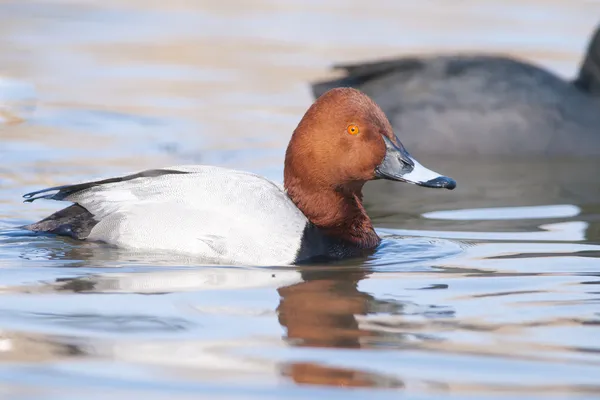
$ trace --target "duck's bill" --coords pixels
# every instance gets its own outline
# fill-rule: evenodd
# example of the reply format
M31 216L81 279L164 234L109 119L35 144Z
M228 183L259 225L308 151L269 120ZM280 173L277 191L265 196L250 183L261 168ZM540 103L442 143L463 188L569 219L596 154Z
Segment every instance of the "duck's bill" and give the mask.
M451 190L456 187L456 182L451 178L439 174L426 168L409 155L407 151L401 146L397 146L385 136L383 137L386 147L386 152L383 162L375 169L375 175L377 178L412 183L421 186L431 188L443 188Z

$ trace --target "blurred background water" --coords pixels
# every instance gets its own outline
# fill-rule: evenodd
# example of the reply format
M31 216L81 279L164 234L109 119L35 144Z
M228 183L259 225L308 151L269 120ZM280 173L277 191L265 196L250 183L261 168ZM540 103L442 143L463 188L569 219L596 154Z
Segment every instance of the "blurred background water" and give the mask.
M276 1L4 0L0 4L0 397L14 399L146 398L151 399L243 399L332 397L386 399L404 394L413 399L464 398L600 398L600 260L600 185L598 160L522 160L511 162L418 157L424 164L457 179L460 189L445 193L384 182L369 183L366 188L366 206L385 242L370 258L307 268L259 268L203 266L177 259L103 249L62 239L25 235L14 228L64 206L50 202L22 203L21 194L40 188L174 164L203 163L251 170L278 181L282 180L283 154L292 131L311 101L309 82L329 76L331 64L413 54L483 51L517 56L569 78L576 74L588 40L600 17L600 1L475 1Z

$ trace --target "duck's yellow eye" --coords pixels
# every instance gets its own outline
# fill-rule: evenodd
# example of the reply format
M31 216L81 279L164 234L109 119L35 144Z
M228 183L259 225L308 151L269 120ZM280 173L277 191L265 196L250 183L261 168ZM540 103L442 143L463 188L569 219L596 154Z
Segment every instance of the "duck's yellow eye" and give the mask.
M347 128L347 132L352 135L355 135L359 133L359 129L358 126L354 125L349 125Z

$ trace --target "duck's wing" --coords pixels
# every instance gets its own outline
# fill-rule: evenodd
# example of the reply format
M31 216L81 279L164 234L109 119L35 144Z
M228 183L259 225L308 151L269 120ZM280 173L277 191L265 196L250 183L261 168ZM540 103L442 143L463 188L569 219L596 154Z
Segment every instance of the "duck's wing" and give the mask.
M98 186L106 184L123 182L140 178L150 178L170 174L183 174L188 173L187 171L168 169L152 169L121 177L112 178L76 184L59 186L48 188L33 192L28 193L23 196L25 202L32 202L39 199L64 200L68 197L82 191Z
M35 223L23 226L21 228L37 232L43 232L71 237L75 239L83 239L87 238L92 229L99 221L84 207L79 204L74 204L64 209L60 210L49 216ZM94 181L48 188L23 195L25 202L31 202L41 199L47 199L60 201L64 200L68 200L71 196L75 196L79 193L98 186L107 184L123 182L140 178L150 178L170 174L178 174L189 173L184 171L169 169L153 169L125 176Z
M45 218L35 223L23 226L21 228L37 232L42 232L66 236L76 239L86 239L94 226L98 223L98 219L90 212L86 208L79 204L74 204L64 209L60 210ZM68 200L73 196L92 188L103 185L128 181L141 178L149 178L156 177L168 174L183 174L189 172L175 169L154 169L124 176L69 185L59 186L48 188L23 195L25 202L31 202L41 199L58 200L56 201ZM73 202L77 203L76 198Z

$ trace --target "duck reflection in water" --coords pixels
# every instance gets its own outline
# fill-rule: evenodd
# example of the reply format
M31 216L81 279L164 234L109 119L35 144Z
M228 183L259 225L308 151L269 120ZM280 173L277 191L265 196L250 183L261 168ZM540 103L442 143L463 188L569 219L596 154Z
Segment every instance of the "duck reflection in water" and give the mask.
M306 347L361 348L361 338L372 336L374 332L361 329L355 315L366 315L369 311L370 306L375 300L373 296L358 290L358 283L369 274L363 271L326 271L308 270L303 273L303 282L277 289L281 299L277 311L280 324L287 330L286 341L295 346ZM403 383L392 377L384 377L355 370L307 362L293 362L282 365L282 374L299 384L313 384L356 387L374 387L378 386L395 387L404 387Z
M334 268L313 267L293 269L202 268L125 273L119 272L58 279L54 282L42 287L37 287L36 291L55 291L76 293L151 294L167 294L179 292L198 292L211 289L222 290L275 287L280 298L275 310L279 323L287 331L282 339L291 347L350 349L377 348L383 344L386 348L402 348L407 339L438 340L427 335L420 335L413 332L402 333L401 327L395 326L394 333L386 332L386 326L378 327L378 322L370 323L368 328L361 327L361 318L374 313L405 314L405 307L422 307L409 302L379 299L358 289L359 283L371 274L363 268L338 266ZM266 365L273 364L274 371L298 384L364 387L402 388L404 383L395 376L315 362L295 361L293 356L280 364L262 357L262 361L250 367L254 373L264 370ZM188 343L169 342L164 344L153 341L151 347L145 346L142 342L135 344L128 341L126 345L117 340L110 351L101 350L107 345L88 343L85 347L93 350L96 355L106 352L107 357L115 359L142 357L146 361L170 364L180 362L171 358L176 347L189 347L193 353L224 351L219 357L231 359L234 363L249 364L245 357L236 355L235 348L239 345L247 349L247 337L238 343L208 343L204 341ZM214 368L199 359L195 362L192 356L192 369L205 370ZM427 306L423 313L428 317L441 307ZM448 317L448 309L443 307L440 316ZM135 346L139 346L139 356L135 356ZM127 355L118 355L122 351L126 351ZM33 288L24 288L30 293ZM190 359L184 363L190 365ZM156 352L152 357L149 352Z

